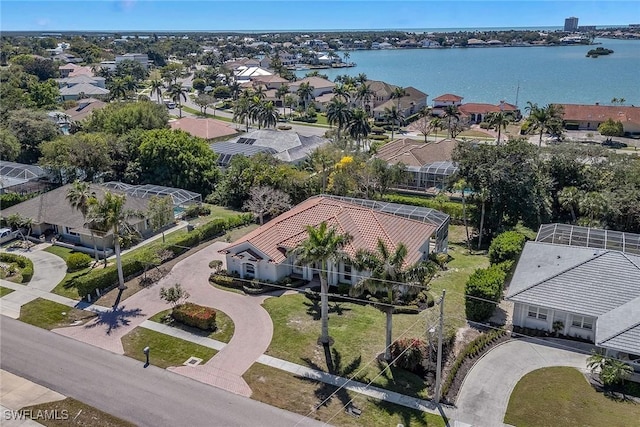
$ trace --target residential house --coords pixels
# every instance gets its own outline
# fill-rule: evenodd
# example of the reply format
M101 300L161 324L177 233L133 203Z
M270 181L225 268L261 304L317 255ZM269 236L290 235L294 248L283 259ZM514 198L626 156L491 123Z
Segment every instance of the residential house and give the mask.
M519 259L508 289L506 299L514 303L513 322L515 326L538 329L588 340L617 358L640 361L640 235L561 224L545 224L540 227L536 241L527 242Z
M457 140L447 139L427 143L407 138L402 138L390 142L380 147L375 156L391 165L401 163L405 165L408 175L406 181L397 185L398 188L435 193L447 187L451 178L457 171L458 167L452 160L452 153L457 144Z
M218 164L223 167L227 167L234 155L244 155L249 157L261 153L267 153L285 162L297 164L307 158L309 154L317 148L328 143L327 139L317 136L305 136L293 131L281 131L273 129L263 129L253 131L228 141L213 143L210 146L213 151L219 155Z
M105 79L101 77L90 76L81 74L74 77L70 77L58 79L57 80L60 90L60 95L63 101L80 99L84 97L89 97L104 98L108 97L110 91L105 88Z
M144 69L148 69L150 61L147 54L137 53L127 53L122 55L116 55L115 60L116 66L121 62L129 60L130 61L138 62Z
M386 114L387 109L391 109L393 105L396 106L403 117L407 118L412 115L418 113L419 111L427 106L427 99L428 95L413 87L408 87L404 89L406 95L400 98L394 99L390 99L379 105L373 109L373 117L377 119L383 118Z
M79 66L73 63L70 63L59 66L59 71L62 78L75 77L81 75L85 75L93 78L93 72L90 67L84 66Z
M492 113L503 112L512 116L512 120L519 120L521 117L520 109L516 106L502 101L497 105L482 103L466 103L459 106L459 111L463 119L469 124L478 124L486 120L487 115Z
M234 127L230 126L225 122L208 118L185 117L168 122L171 128L172 129L178 129L186 132L193 136L199 137L208 140L217 139L236 135L238 132Z
M378 240L382 239L392 252L401 242L407 246L406 264L410 265L421 260L426 260L431 252L446 251L449 217L431 209L343 197L321 195L312 197L239 239L221 251L226 257L227 271L239 274L243 278L251 278L276 282L288 276L297 275L311 281L318 266L298 265L290 252L308 237L306 226L316 227L324 222L341 233L349 233L353 238L345 247L343 252L352 257L359 249L376 250ZM341 261L335 264L329 263L328 276L330 286L340 283L355 284L365 272L356 272L348 262Z
M630 106L617 106L613 105L609 106L602 105L568 104L555 104L562 107L563 111L563 121L566 128L573 130L597 130L599 125L609 119L621 122L625 133L636 134L640 133L640 107Z
M108 104L102 101L95 98L85 98L77 100L77 106L64 111L64 113L69 120L76 122L81 120L87 117L94 111L102 108Z
M300 86L304 83L309 83L312 88L313 86L313 98L319 97L324 94L331 93L333 89L336 85L329 80L319 77L306 77L303 79L293 82L289 84L291 92L296 93Z
M435 115L440 115L447 106L457 106L459 107L462 103L463 97L453 94L445 94L437 97L432 100L432 109L433 107L432 114Z
M270 71L265 69L258 66L243 66L238 67L234 72L235 78L238 83L248 82L255 78L262 76L270 76L274 74Z

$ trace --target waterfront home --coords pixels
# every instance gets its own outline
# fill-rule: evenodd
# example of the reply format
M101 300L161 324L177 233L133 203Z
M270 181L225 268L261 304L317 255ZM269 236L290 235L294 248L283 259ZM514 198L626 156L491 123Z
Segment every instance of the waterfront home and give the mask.
M543 330L567 336L585 339L606 350L609 355L625 360L639 360L640 354L640 235L561 224L542 224L535 242L527 242L519 259L507 292L507 300L514 302L513 324L517 326Z
M239 274L241 278L265 280L276 282L294 274L308 280L313 279L317 266L297 265L296 260L290 252L308 237L306 226L316 227L324 222L337 229L338 233L350 233L352 241L344 247L344 252L352 258L359 249L375 251L378 240L382 239L390 250L394 251L401 242L407 246L406 264L410 265L421 260L427 260L432 252L446 252L447 246L449 216L432 209L359 199L334 196L320 195L310 198L236 241L220 252L226 255L227 272ZM360 273L354 270L348 262L341 261L336 264L329 263L329 285L335 285L339 283L352 284L358 281Z
M312 77L306 77L303 79L293 82L289 83L290 91L296 93L300 86L304 83L308 83L313 88L313 92L312 97L314 98L320 96L324 94L331 93L334 87L336 86L335 83L321 77L314 76Z
M392 106L396 106L399 112L406 118L418 112L427 105L427 99L428 95L413 87L405 87L405 96L395 99L390 99L376 106L373 110L373 118L380 119L385 117L387 109L392 109Z
M459 106L459 111L463 119L469 124L478 124L486 120L488 114L500 112L503 112L511 116L514 121L521 119L521 112L517 106L502 101L497 105L482 103L466 103Z
M432 100L432 115L440 115L446 107L451 105L459 107L462 103L463 97L453 94L444 94L437 97Z
M599 125L610 119L621 122L625 133L636 134L640 133L640 107L611 105L606 106L597 104L593 105L575 104L556 104L562 107L563 113L563 122L566 128L570 130L597 130Z
M452 153L458 142L452 139L443 139L439 141L426 143L408 138L400 138L385 144L378 149L375 156L391 165L402 163L407 168L407 179L403 182L398 184L397 188L434 193L446 188L451 178L457 171L458 167L452 160Z

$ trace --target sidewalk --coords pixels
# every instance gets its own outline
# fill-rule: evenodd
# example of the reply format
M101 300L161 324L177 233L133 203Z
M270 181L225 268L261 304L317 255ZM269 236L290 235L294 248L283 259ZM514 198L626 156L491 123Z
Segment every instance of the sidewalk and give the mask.
M0 409L2 412L2 418L0 418L0 424L4 427L36 427L42 425L32 420L23 419L17 415L16 411L24 407L36 405L65 399L65 396L35 383L6 371L0 369Z

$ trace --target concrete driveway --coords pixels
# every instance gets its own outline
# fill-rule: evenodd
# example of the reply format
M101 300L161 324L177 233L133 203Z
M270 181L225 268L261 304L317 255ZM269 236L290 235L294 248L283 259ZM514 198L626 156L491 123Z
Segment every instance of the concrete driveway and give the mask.
M581 370L586 370L586 360L588 356L582 353L567 350L552 343L541 344L539 340L520 339L508 341L489 351L474 365L467 375L458 395L456 404L457 408L456 415L457 420L478 427L495 427L504 425L504 418L511 393L518 382L525 374L544 367L561 366L574 367Z

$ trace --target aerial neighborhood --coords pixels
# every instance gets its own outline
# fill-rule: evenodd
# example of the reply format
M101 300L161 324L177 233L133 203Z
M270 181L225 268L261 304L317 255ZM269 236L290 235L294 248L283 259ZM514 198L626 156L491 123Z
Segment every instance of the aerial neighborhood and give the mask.
M640 109L617 94L610 102L570 103L564 98L542 105L534 99L482 99L425 81L421 88L370 78L353 55L383 55L392 50L499 48L580 48L605 38L637 44L639 27L608 28L580 27L574 17L566 19L564 30L378 31L249 33L161 32L3 32L0 62L0 310L3 332L2 383L25 377L10 363L10 334L76 355L82 348L101 349L97 365L121 371L123 389L158 380L158 403L179 388L219 405L211 386L247 398L219 417L244 416L242 407L259 401L281 409L241 425L296 425L456 425L460 426L549 425L544 413L562 413L569 425L636 425L640 417ZM64 409L87 425L168 425L167 412L209 411L205 402L165 404L142 420L134 406L149 390L114 409L102 398L50 388L56 399L23 400L11 407L8 391L0 397L3 409L34 411ZM561 395L584 396L584 403L567 408ZM223 417L209 425L237 425ZM199 418L184 417L184 424L199 425ZM84 367L71 380L83 382Z

